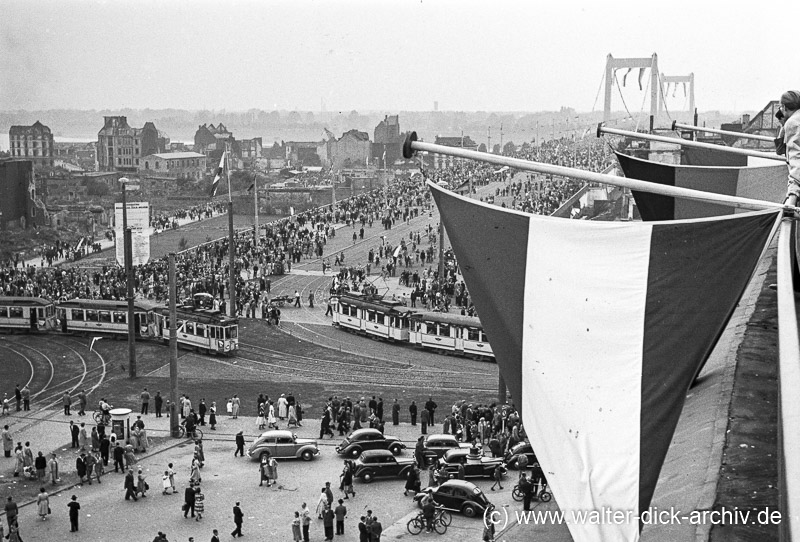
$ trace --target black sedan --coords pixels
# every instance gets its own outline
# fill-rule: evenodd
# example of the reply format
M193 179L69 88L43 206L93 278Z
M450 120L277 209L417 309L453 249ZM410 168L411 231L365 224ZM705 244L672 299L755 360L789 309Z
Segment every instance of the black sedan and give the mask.
M459 448L447 451L439 461L439 470L447 473L448 477L453 478L457 477L459 469L459 465L463 465L465 478L472 478L479 477L488 478L493 478L495 470L499 464L502 474L506 474L506 469L502 458L496 458L488 457L478 454L471 453L472 450Z
M448 510L461 513L468 517L482 517L485 511L491 504L482 490L470 482L461 480L447 480L437 487L429 488L413 497L420 509L424 499L430 495L436 504Z
M371 450L363 452L359 458L355 461L355 468L353 476L365 483L371 483L375 478L384 477L393 477L406 478L409 469L413 468L414 462L414 458L397 458L389 450Z
M505 461L508 467L513 469L517 469L517 463L520 456L525 455L528 461L527 466L528 468L532 467L534 463L538 462L534 451L531 444L527 442L520 442L507 451L505 457Z
M395 455L399 455L406 446L399 438L382 434L378 429L364 428L351 432L336 449L337 454L348 456L354 458L358 458L364 450L389 450Z

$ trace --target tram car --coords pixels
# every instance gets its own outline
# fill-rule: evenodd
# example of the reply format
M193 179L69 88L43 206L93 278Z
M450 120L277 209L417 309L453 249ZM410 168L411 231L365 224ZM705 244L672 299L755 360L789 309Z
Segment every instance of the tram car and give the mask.
M65 332L95 333L128 336L128 301L118 300L73 299L67 301L59 302L57 308L57 316L60 323L60 331ZM137 337L152 337L152 326L155 322L154 311L161 305L145 300L135 300L134 305L134 325Z
M410 318L410 331L409 342L414 345L442 352L479 359L496 360L479 318L439 312L418 312L412 314Z
M345 330L355 332L390 341L409 342L409 316L413 313L399 301L382 299L372 296L366 296L357 292L346 292L339 296L336 309L333 313L333 325Z
M0 329L35 331L55 328L56 322L56 311L54 303L43 298L25 297L12 297L0 296Z
M234 355L238 348L239 341L238 334L238 319L226 316L214 307L213 299L209 294L203 293L194 294L192 301L176 307L177 325L177 340L179 345L202 352L229 355ZM162 306L155 311L155 335L161 338L164 343L168 345L170 334L169 325L169 309Z

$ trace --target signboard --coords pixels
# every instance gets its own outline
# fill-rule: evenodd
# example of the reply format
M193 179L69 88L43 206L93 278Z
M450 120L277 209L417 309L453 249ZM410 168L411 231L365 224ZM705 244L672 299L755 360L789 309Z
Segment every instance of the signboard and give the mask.
M134 233L146 231L149 227L149 202L127 202L127 226L132 229ZM123 211L121 203L115 203L115 228L119 235L123 229Z
M150 244L149 229L144 233L138 233L132 230L132 265L136 266L148 263L150 256ZM124 237L122 233L118 233L116 240L116 258L117 262L120 266L124 266Z
M127 202L127 225L132 231L132 251L133 257L132 266L148 264L150 256L150 236L152 232L149 221L149 202ZM121 203L115 203L116 255L116 260L120 266L124 266L124 243L123 220L123 209Z
M112 420L111 432L115 435L118 442L125 442L125 420L119 419L117 420Z

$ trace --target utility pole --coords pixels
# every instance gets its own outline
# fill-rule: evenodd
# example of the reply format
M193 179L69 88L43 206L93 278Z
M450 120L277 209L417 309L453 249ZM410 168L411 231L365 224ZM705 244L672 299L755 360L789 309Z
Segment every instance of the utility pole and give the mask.
M504 153L503 152L503 125L501 122L500 131L500 154Z
M178 367L177 344L177 312L176 308L177 302L177 289L175 263L175 253L170 253L168 257L169 269L169 285L170 289L169 298L169 337L170 391L170 430L172 436L178 438L179 417L177 411L178 399Z
M488 129L487 146L487 151L488 153L492 153L491 142L491 128L489 125Z
M259 205L258 198L257 175L256 171L253 178L254 200L254 249L257 250L259 241Z
M123 232L124 254L124 261L126 273L126 290L127 310L128 332L128 344L129 358L128 362L129 378L136 378L137 374L136 361L135 339L136 331L136 325L134 313L134 292L133 285L134 281L132 265L132 233L127 224L127 209L126 186L130 179L123 177L119 179L122 185Z
M235 288L236 284L235 271L235 253L234 230L234 222L233 217L234 211L232 197L230 178L230 156L228 155L226 160L228 168L227 175L229 193L228 212L229 238L229 298L230 302L229 307L229 316L233 318L236 313L236 299ZM224 152L228 153L227 144Z

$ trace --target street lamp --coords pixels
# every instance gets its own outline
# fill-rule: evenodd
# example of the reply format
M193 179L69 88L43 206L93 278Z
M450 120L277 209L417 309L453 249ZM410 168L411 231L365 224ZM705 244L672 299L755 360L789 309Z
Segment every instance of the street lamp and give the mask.
M135 340L136 328L134 320L134 303L132 257L132 233L127 224L127 210L126 187L130 181L127 177L122 177L118 180L122 185L123 232L124 246L124 265L126 273L126 282L127 290L126 297L128 308L127 314L128 326L129 371L129 378L136 378L136 361Z

